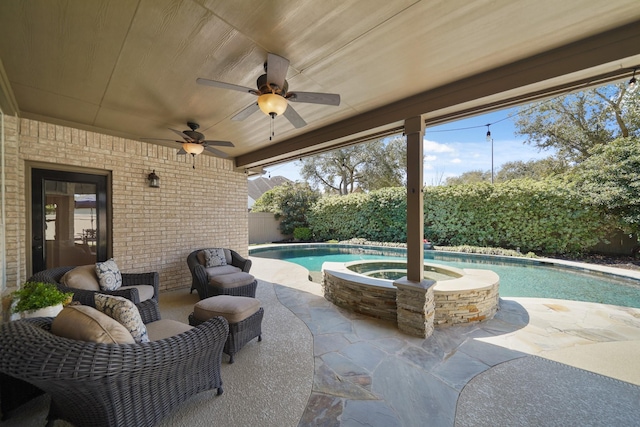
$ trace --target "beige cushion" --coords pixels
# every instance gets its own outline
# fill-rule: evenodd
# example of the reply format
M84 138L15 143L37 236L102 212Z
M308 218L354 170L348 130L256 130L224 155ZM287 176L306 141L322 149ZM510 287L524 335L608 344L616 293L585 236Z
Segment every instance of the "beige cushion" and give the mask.
M206 266L207 264L205 250L200 250L196 255L197 258L200 264ZM229 249L223 248L224 253L226 262L227 264L231 264L232 263L232 259L231 252Z
M121 286L119 289L121 290L134 288L138 289L139 299L140 297L140 302L146 301L150 299L154 296L154 287L151 285L135 285L131 286Z
M250 284L255 280L251 274L243 272L239 272L237 273L227 274L210 277L209 283L213 286L224 288L233 288Z
M207 298L196 303L194 307L194 317L202 321L205 321L216 316L222 316L226 318L229 323L237 323L247 318L259 310L261 303L258 299L249 297L221 295L213 297Z
M233 273L242 272L243 271L239 268L231 265L225 265L223 266L211 267L205 268L205 270L210 278L214 276L224 274L229 274Z
M95 264L78 266L64 274L60 280L61 283L68 287L79 289L96 291L100 290L98 278L95 269Z
M192 329L190 325L173 320L167 319L163 319L146 324L148 334L150 341L156 341L171 337Z
M115 320L95 309L93 307L80 305L71 305L64 308L53 320L51 328L52 333L59 336L71 339L98 343L117 344L131 344L135 343L133 337L125 327Z
M145 324L143 323L138 309L133 302L125 298L117 296L107 295L96 293L94 298L96 309L111 317L123 325L131 334L136 342L140 343L149 342L149 340Z

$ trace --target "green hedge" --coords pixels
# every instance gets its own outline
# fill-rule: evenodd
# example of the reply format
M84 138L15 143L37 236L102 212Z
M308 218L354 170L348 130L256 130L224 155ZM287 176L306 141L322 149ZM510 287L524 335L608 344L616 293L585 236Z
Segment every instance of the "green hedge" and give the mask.
M439 244L456 245L488 246L510 248L520 248L522 252L567 253L581 252L595 245L608 228L597 208L585 204L581 196L560 180L535 181L524 179L493 185L487 183L429 188L425 195L425 224L429 237Z
M436 245L464 245L497 247L547 253L574 253L583 251L596 244L609 228L597 208L585 204L581 196L560 180L537 181L522 179L494 185L482 183L453 186L429 187L425 189L425 235ZM355 237L376 241L406 242L406 190L402 188L389 188L365 194L353 194L346 196L323 197L314 206L307 217L316 240L345 240Z
M402 188L386 188L365 194L361 193L355 193L344 196L330 196L321 198L313 207L307 217L315 238L319 240L345 240L358 237L374 241L401 242L406 241L406 190Z

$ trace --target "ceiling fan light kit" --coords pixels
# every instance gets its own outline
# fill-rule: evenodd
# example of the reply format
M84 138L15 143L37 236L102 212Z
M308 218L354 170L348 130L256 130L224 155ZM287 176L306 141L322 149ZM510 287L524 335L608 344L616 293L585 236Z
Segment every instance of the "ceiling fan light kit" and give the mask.
M205 149L204 145L197 143L185 142L182 144L182 148L189 154L191 154L194 156L202 153Z
M287 100L280 95L273 93L268 93L258 96L258 104L261 111L270 116L277 115L282 115L286 110L288 106Z

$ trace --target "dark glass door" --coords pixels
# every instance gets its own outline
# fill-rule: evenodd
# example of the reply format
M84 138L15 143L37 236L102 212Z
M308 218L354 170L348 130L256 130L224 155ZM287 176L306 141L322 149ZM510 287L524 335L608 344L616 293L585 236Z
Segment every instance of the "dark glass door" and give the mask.
M109 236L107 216L107 176L42 169L32 169L32 259L33 273L58 266L84 265L107 260Z

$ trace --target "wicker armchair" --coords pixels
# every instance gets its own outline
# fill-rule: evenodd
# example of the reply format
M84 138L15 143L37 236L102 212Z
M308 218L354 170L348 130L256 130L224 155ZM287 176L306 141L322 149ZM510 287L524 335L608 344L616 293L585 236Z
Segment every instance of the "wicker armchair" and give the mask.
M132 301L139 308L144 324L159 319L159 314L157 306L159 291L159 276L157 272L149 272L145 273L121 273L122 277L122 286L143 285L151 285L154 289L154 296L149 300L140 302L138 290L134 288L120 289L113 291L99 291L99 293L124 297ZM28 280L55 284L62 292L74 292L73 300L79 302L84 305L94 306L94 296L97 291L72 288L66 286L60 282L63 275L67 272L75 268L75 266L65 266L44 270L36 273Z
M191 293L194 289L198 292L200 299L223 294L227 295L255 297L257 286L257 281L254 281L250 284L234 288L229 288L223 289L215 287L210 284L208 274L204 267L198 258L198 253L204 249L197 249L189 254L187 258L187 263L192 276L192 280ZM231 261L230 265L237 268L241 271L248 274L252 265L252 261L243 257L233 250L229 250L231 257Z
M50 425L55 419L63 419L77 426L153 426L193 395L208 390L217 389L217 395L222 394L221 365L222 351L228 335L228 323L223 317L216 317L192 329L169 338L142 344L98 344L59 337L50 332L52 318L24 319L0 325L0 372L16 379L18 384L26 382L41 389L52 397L48 420Z

